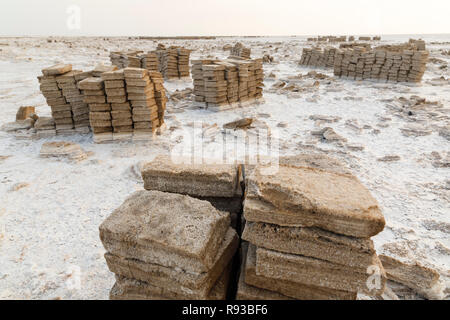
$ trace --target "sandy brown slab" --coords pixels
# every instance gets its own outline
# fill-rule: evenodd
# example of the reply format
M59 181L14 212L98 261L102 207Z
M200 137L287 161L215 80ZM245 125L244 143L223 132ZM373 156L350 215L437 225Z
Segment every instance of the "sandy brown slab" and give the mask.
M356 300L357 292L350 292L319 287L296 283L292 281L276 279L257 275L256 272L256 246L250 244L247 255L247 259L245 269L245 281L248 285L280 293L280 294L300 300Z
M315 168L305 168L289 167L280 165L275 174L264 174L265 167L258 167L254 169L247 181L247 196L244 206L245 217L248 221L263 222L285 226L293 226L316 227L337 233L352 236L366 238L376 235L384 229L385 221L376 201L365 187L353 176L320 170Z
M191 195L197 197L233 197L243 193L240 187L241 175L241 169L239 165L217 164L195 164L191 159L183 158L178 158L174 159L167 156L158 156L152 162L145 164L142 170L142 175L144 182L144 188L148 190L156 190Z
M191 272L187 272L181 268L170 268L155 264L146 263L138 260L122 258L108 253L105 254L106 261L111 272L126 278L130 278L145 282L154 286L166 288L173 292L181 294L187 294L193 299L202 299L206 298L211 289L223 272L225 268L232 259L237 248L239 240L235 231L230 228L218 252L213 267L207 272L196 274Z
M153 286L145 282L139 281L134 279L130 279L122 277L116 277L116 282L110 292L110 299L113 300L185 300L194 299L188 294L181 294L171 291L169 288ZM207 297L199 300L226 300L230 280L231 264L229 264L226 268L209 293Z
M380 255L379 257L385 270L388 279L404 285L423 295L429 299L443 299L445 295L444 292L445 286L440 280L440 275L436 270L423 266L418 263L405 263L401 261L385 255Z
M373 244L372 240L341 235L316 228L290 227L284 227L276 225L263 223L248 222L245 227L242 236L243 239L259 247L287 253L302 255L316 258L359 269L361 272L365 272L368 266L378 263L378 259Z
M257 248L256 275L282 280L291 281L301 284L351 292L363 292L372 295L379 295L383 292L386 281L386 276L383 268L380 262L368 269L366 273L356 272L354 268L339 265L319 259L297 255L288 254L262 248ZM377 271L377 275L372 274Z
M276 292L252 286L246 283L246 271L245 273L247 257L248 243L244 242L243 241L242 246L241 264L239 277L238 288L236 296L236 300L295 300L292 298L288 297Z
M181 267L189 271L201 273L210 269L230 224L229 214L217 210L208 202L177 194L143 190L136 192L126 199L123 204L112 213L100 226L100 237L107 251L115 255L170 267Z

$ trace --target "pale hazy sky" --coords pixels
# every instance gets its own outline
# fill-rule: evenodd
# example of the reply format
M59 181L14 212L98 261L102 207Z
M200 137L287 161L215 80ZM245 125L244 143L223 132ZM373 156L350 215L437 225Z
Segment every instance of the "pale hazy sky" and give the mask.
M0 0L0 35L6 36L15 35L42 36L53 35L103 35L107 36L134 35L163 36L188 35L292 35L405 34L450 33L450 0L278 0L135 0ZM71 15L67 11L74 4L80 8L80 23ZM69 28L67 21L72 26L79 26L79 29Z

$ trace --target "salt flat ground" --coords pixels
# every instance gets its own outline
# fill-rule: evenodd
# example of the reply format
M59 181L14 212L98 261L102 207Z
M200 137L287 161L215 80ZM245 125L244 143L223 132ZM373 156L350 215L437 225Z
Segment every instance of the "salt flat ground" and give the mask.
M224 137L242 134L221 131L222 124L244 117L254 117L260 127L268 127L277 138L281 156L305 152L322 152L343 160L370 190L379 202L387 221L386 229L374 239L378 252L409 262L417 262L437 270L446 282L450 274L450 143L448 139L450 100L450 67L442 67L449 63L450 35L423 36L427 42L433 59L420 85L334 79L331 70L314 70L330 77L320 80L303 76L313 69L298 66L302 48L308 45L302 37L268 38L219 38L215 40L181 41L166 40L161 43L180 45L195 49L191 57L226 57L229 53L222 46L240 41L251 47L254 58L266 53L276 58L274 63L265 65L265 104L215 113L194 107L189 100L169 101L166 123L169 129L158 139L146 144L125 143L102 145L93 144L91 136L56 137L38 140L23 140L5 132L0 133L0 299L107 299L115 277L109 272L103 257L104 250L98 236L98 226L131 193L142 188L139 172L139 162L151 160L157 153L168 153L186 143L183 135L200 122L207 132L206 149L214 146ZM74 69L90 70L98 63L109 63L109 51L130 49L153 50L157 42L124 38L52 38L58 40L50 42L45 38L0 38L0 125L14 120L17 107L25 105L35 105L40 116L50 115L50 110L39 90L37 78L42 68L61 62L73 64ZM40 147L45 141L74 141L93 154L85 161L75 162L39 158ZM414 95L439 103L408 113L400 97L409 99ZM340 141L330 143L316 138L310 133L329 126L341 137ZM170 94L178 89L192 88L192 81L177 81L165 83ZM382 44L399 43L407 40L408 36L383 37ZM281 80L292 87L288 90L277 90L271 87ZM378 161L385 156L398 156L397 161Z

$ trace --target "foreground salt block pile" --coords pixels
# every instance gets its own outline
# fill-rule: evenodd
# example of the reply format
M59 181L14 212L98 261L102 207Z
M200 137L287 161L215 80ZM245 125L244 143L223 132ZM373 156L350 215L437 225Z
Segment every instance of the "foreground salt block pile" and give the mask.
M145 190L155 190L186 195L210 202L216 208L222 211L229 212L234 226L242 210L242 203L243 191L241 185L243 179L242 174L242 166L234 164L199 164L191 163L193 160L186 158L173 158L163 155L158 155L152 162L144 164L142 168L142 175Z
M100 225L100 238L107 252L105 256L109 269L116 274L116 283L110 293L110 299L194 299L205 300L226 298L233 256L238 246L239 240L237 234L230 226L230 218L227 214L216 209L208 202L178 194L143 190L133 194Z
M357 179L348 173L329 165L323 165L317 160L313 166L295 159L284 159L280 164L278 172L273 175L266 175L263 167L254 167L247 180L246 198L244 204L244 215L246 223L242 238L249 242L248 253L243 257L242 278L238 293L238 298L248 299L250 285L253 293L250 297L257 298L257 289L263 289L259 298L266 299L269 291L288 297L298 299L355 299L358 292L379 296L384 290L386 279L385 273L370 238L383 230L385 222L376 201Z

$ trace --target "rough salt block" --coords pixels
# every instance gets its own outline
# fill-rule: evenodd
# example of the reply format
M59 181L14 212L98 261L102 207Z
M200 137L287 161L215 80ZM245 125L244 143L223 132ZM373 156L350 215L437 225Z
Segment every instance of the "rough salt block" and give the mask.
M78 88L81 90L102 90L104 86L104 81L102 78L96 77L91 77L83 80L78 83Z
M401 261L385 255L380 255L379 257L385 270L388 279L404 285L423 295L429 299L443 299L445 296L444 291L445 287L440 280L440 274L435 270L421 265L417 263L405 263Z
M166 156L158 156L151 162L144 165L142 171L142 175L144 182L144 188L148 190L158 190L168 192L186 194L197 197L228 197L232 198L242 194L242 190L240 184L242 177L241 166L232 164L209 164L205 163L199 164L193 163L192 159L184 158L173 158Z
M181 294L171 291L167 288L154 286L144 282L133 279L129 279L121 277L116 277L116 282L111 290L110 295L110 300L187 300L191 299L188 294ZM225 269L223 273L209 293L207 297L199 300L225 300L227 297L227 293L230 281L231 265L230 263Z
M316 228L284 227L276 225L261 223L247 222L241 238L257 246L276 251L316 258L351 267L357 269L361 272L365 272L369 266L377 264L378 260L372 240L345 236L337 234Z
M71 71L72 69L72 65L68 64L59 64L43 69L42 72L44 76L49 76L60 75Z
M255 287L277 292L285 296L294 298L300 300L356 300L357 293L318 287L301 284L292 281L275 279L257 275L256 272L256 246L250 244L247 253L247 258L245 266L245 281L247 284Z
M210 203L179 194L143 190L134 193L100 225L100 237L107 251L115 255L173 268L178 267L194 272L207 272L213 265L218 250L230 224L229 214L216 210Z
M236 300L295 300L292 298L288 297L276 292L252 286L246 283L246 265L247 257L248 243L242 243L242 248L241 265L239 275L238 287L236 296Z
M154 286L166 288L173 292L187 296L190 299L205 299L213 286L224 271L224 269L231 261L238 246L238 237L235 231L229 228L221 246L216 255L214 264L208 272L200 273L185 272L182 268L170 268L155 264L147 263L134 259L127 259L106 253L105 256L109 269L117 275L142 281Z
M291 226L316 227L337 233L357 237L366 238L376 235L384 229L385 221L377 202L357 178L349 175L325 171L314 168L291 167L279 165L275 173L265 171L264 166L257 166L249 176L247 186L247 195L244 207L245 218L249 221L256 222L262 222L284 226Z

